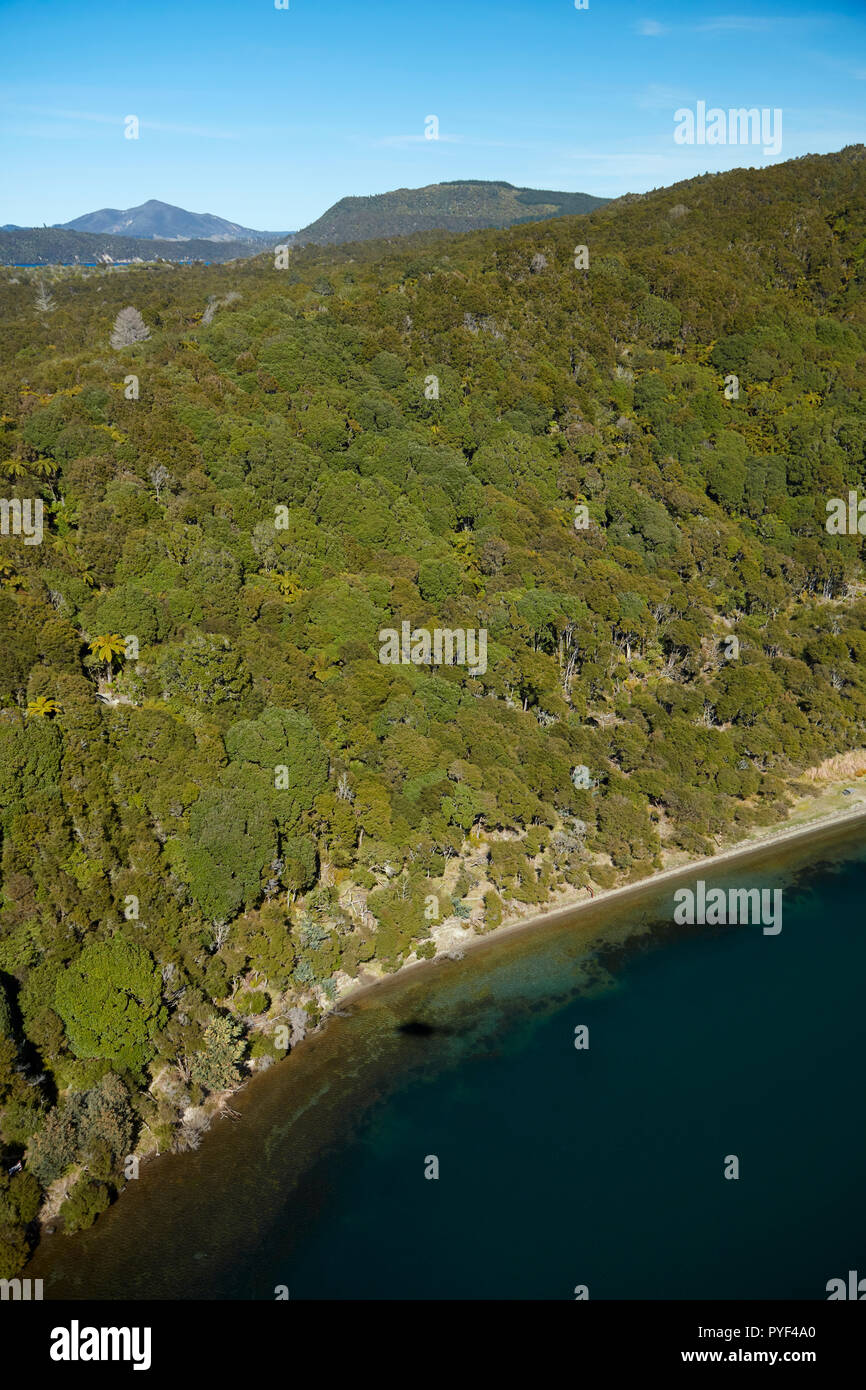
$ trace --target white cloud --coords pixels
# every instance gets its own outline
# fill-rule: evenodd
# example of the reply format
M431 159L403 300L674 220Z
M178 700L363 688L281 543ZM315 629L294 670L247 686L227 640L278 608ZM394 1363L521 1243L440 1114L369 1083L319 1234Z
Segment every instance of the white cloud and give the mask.
M459 144L466 143L463 136L451 134L439 134L436 138L428 137L422 134L394 135L385 136L375 139L372 143L377 146L398 147L416 144L425 144L442 143Z
M695 32L735 31L762 32L784 21L775 19L753 16L723 16L696 26L692 26Z
M375 138L370 143L375 147L404 147L420 144L447 144L458 145L468 148L524 149L542 149L546 147L543 143L535 141L501 139L497 140L458 134L440 133L436 139L428 138L422 133L407 135L392 135Z
M640 20L635 26L635 30L640 36L653 37L675 32L688 33L739 32L762 33L777 27L791 26L795 21L777 17L743 16L730 15L720 17L698 24L665 25L653 19Z
M71 122L87 122L115 126L122 131L127 114L117 115L70 110L29 106L21 106L18 110L53 120ZM204 126L188 126L169 122L151 121L143 117L140 121L140 128L169 133L223 140L233 140L239 138L235 133Z
M637 93L634 99L636 105L643 110L660 110L675 109L685 101L690 99L684 89L679 89L656 83L650 83L641 91Z

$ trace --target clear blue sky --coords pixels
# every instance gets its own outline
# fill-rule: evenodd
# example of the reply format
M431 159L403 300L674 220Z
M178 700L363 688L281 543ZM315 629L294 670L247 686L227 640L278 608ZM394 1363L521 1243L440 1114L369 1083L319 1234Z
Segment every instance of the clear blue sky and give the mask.
M866 139L866 0L731 0L728 5L690 0L591 0L587 11L576 11L573 0L291 0L287 11L262 0L0 0L0 31L6 79L0 89L0 137L3 146L0 221L28 225L65 221L103 206L123 208L154 198L268 230L297 229L341 197L470 176L610 196L660 186L707 171L769 162L758 147L676 145L673 140L674 111L704 101L710 106L783 109L782 160ZM124 139L123 118L140 118L140 140ZM423 138L428 115L439 117L440 140Z

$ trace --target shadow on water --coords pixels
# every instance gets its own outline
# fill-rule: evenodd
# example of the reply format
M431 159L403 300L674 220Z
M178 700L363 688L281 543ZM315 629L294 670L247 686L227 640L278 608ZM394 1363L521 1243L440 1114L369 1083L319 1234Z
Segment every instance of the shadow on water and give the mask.
M417 1037L430 1037L437 1033L445 1031L421 1020L415 1019L411 1019L397 1025L396 1031L406 1036Z

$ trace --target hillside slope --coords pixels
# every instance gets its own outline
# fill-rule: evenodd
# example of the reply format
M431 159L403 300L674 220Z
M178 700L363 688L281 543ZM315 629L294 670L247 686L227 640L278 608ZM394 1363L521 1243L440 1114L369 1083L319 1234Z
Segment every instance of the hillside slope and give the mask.
M440 230L459 232L510 225L560 215L589 212L609 201L589 194L518 188L506 182L456 181L412 189L401 189L379 195L343 198L326 211L320 218L296 234L297 243L331 244L405 235L421 231Z
M861 535L827 531L827 504L866 489L866 153L859 145L834 155L703 177L589 214L512 228L298 251L282 272L268 255L227 265L0 273L0 464L6 501L44 505L44 534L0 536L0 1276L22 1265L42 1198L76 1175L59 1219L87 1226L123 1186L122 1165L136 1147L195 1148L204 1105L299 1039L356 976L433 955L442 932L468 922L482 931L561 892L613 885L652 872L666 851L698 855L784 818L803 770L866 744L866 594ZM484 633L484 661L433 664L423 634ZM109 343L117 313L133 304L150 336L118 351ZM417 660L390 659L406 623Z

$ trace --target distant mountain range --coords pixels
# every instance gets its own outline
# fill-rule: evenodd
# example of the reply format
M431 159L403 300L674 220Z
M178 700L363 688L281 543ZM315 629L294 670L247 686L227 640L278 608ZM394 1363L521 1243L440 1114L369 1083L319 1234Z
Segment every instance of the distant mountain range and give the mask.
M325 244L407 235L419 231L443 230L461 232L485 228L501 228L518 223L589 212L611 200L583 193L570 193L517 187L507 182L489 181L454 181L364 197L346 197L336 203L314 222L296 234L295 242Z
M519 188L510 183L466 179L450 183L430 183L424 188L401 188L367 197L345 197L300 232L260 232L209 213L192 213L153 198L137 207L104 207L53 227L16 227L11 223L0 229L0 265L67 265L104 260L185 260L225 261L252 257L281 242L324 246L435 231L470 232L483 227L511 227L518 222L536 222L577 213L588 213L611 200L586 193L558 193L551 189Z
M52 227L23 228L8 224L0 230L0 264L38 265L143 259L223 261L253 256L280 242L327 244L403 236L415 232L437 230L463 232L484 228L503 228L514 224L589 212L611 200L587 194L528 189L497 181L456 181L376 195L341 199L310 225L296 233L257 231L212 215L194 213L153 199L127 210L105 208Z

